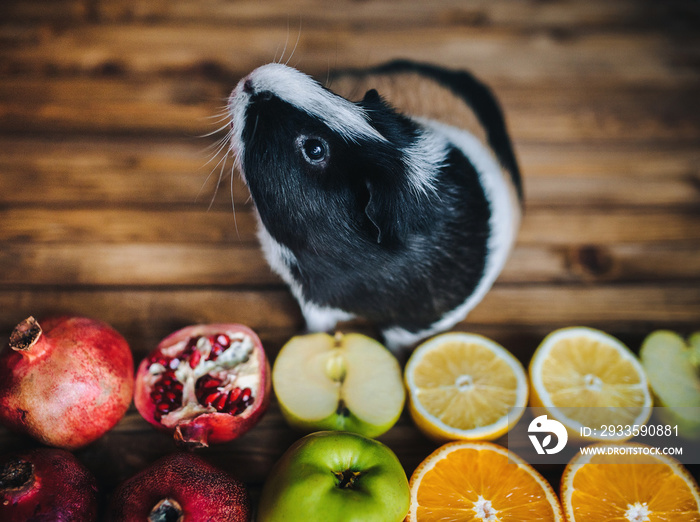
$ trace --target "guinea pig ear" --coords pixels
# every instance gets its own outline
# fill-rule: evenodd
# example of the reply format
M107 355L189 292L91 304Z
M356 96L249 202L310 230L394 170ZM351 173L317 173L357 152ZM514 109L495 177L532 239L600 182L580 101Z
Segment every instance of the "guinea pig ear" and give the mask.
M377 104L377 103L381 104L382 100L377 90L375 89L371 89L366 92L362 101L365 104Z
M382 235L382 229L380 215L381 210L376 200L375 192L370 181L366 181L366 185L369 193L369 199L365 207L364 211L369 220L375 226L377 233L377 243L381 243L383 238Z
M369 194L369 198L364 210L365 214L376 230L377 243L387 243L395 241L401 241L405 238L409 224L408 223L407 207L410 203L403 204L392 196L392 191L380 186L381 182L378 183L372 180L366 180L366 186Z

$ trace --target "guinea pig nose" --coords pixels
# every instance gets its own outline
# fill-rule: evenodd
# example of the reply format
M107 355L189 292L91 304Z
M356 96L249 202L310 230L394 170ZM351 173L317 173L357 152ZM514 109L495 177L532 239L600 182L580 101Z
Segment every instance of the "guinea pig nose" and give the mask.
M243 90L245 93L252 94L254 93L254 89L253 84L250 78L247 78L244 83L243 86Z

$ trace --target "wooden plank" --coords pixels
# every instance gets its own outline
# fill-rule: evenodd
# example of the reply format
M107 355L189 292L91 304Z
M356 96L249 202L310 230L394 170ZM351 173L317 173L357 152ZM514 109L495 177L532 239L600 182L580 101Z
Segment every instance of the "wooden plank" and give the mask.
M700 150L695 142L686 145L651 142L647 143L636 143L622 142L589 144L583 143L568 143L559 145L521 140L517 151L521 165L529 178L540 176L550 178L559 177L564 179L577 178L606 178L610 176L623 177L636 183L651 178L658 178L664 180L672 178L683 178L698 179L700 175Z
M543 207L553 207L590 206L615 208L630 207L683 206L690 209L700 206L700 190L698 190L698 178L692 175L673 177L666 179L662 178L619 176L612 172L609 176L589 177L540 176L529 171L524 171L527 176L524 181L525 199L528 208Z
M102 203L139 204L154 207L161 207L169 204L181 207L201 208L212 203L221 208L231 208L231 191L236 206L247 204L249 193L239 176L235 176L233 188L230 184L231 159L224 165L218 163L220 158L212 159L215 149L211 149L214 140L193 137L144 139L116 137L67 138L59 141L50 136L32 136L24 138L0 137L0 193L4 202L15 204L72 204L77 206L98 202Z
M0 241L39 242L79 242L134 243L160 241L170 243L238 243L249 244L256 241L256 220L253 213L247 210L227 211L206 211L206 205L202 204L203 210L182 211L170 209L92 208L67 209L23 208L0 209Z
M170 332L190 324L201 323L236 322L245 324L264 335L273 337L301 330L302 324L301 315L292 297L286 290L280 289L233 290L224 288L170 289L151 290L142 288L124 289L71 289L46 287L39 292L31 290L0 290L0 324L3 330L9 332L13 326L29 315L39 318L60 314L80 315L102 319L110 324L127 338L137 358L142 357Z
M6 79L0 86L0 132L63 132L102 133L147 133L174 134L187 139L205 135L225 125L221 118L225 98L236 82L232 79L225 84L193 78L178 78L153 80L140 78L56 78L47 85L44 79L19 77ZM687 87L604 87L591 82L573 87L549 82L536 86L501 86L495 89L503 105L510 131L515 141L564 142L606 142L610 140L666 140L674 143L692 140L696 144L700 139L700 99L696 96L698 84Z
M612 209L598 212L573 208L575 209L540 210L526 213L518 238L519 244L582 245L609 245L617 243L661 243L677 241L697 242L700 237L700 215L697 211L679 212L650 209L646 211L642 210L626 210Z
M49 21L53 23L60 23L64 24L69 22L76 23L83 21L88 17L90 0L33 0L29 2L21 0L4 0L0 13L3 19L3 23L6 25L10 23L44 22Z
M8 79L0 84L0 129L14 131L40 131L48 129L52 132L81 130L93 133L101 131L114 132L148 132L173 133L192 137L206 134L223 125L214 123L224 104L225 94L215 83L193 77L167 81L154 81L150 79L57 78L47 83L45 79L29 78Z
M696 324L700 313L700 294L698 287L681 284L664 283L656 285L564 286L520 286L498 285L490 292L466 320L466 324L499 324L514 327L531 324L599 324L622 322L633 323L649 330L664 324L686 323L690 325Z
M281 280L271 272L258 245L240 245L233 242L229 245L191 244L113 244L95 243L53 244L31 243L5 244L0 252L0 287L37 289L44 286L71 288L78 286L117 287L165 287L194 288L204 286L217 288L282 286ZM697 244L613 245L606 246L557 246L521 245L514 250L499 279L499 283L520 284L575 282L593 283L700 280L700 258Z
M605 29L657 29L666 27L683 15L681 9L663 8L654 2L631 0L619 0L611 2L605 0L541 2L516 1L505 4L488 0L476 0L466 3L462 0L444 0L408 3L401 0L365 0L360 10L354 0L335 0L330 10L327 3L319 0L298 0L292 4L285 0L241 0L234 2L223 0L169 2L165 0L116 0L108 2L92 2L88 0L5 0L2 11L6 22L74 22L87 21L105 23L166 23L181 22L211 25L268 27L272 24L290 25L290 33L299 28L322 27L332 31L339 28L394 27L406 28L432 26L447 28L474 27L506 27L512 30L545 30L558 31L561 39L578 32Z
M118 289L55 289L47 287L39 293L29 290L0 290L0 326L7 332L26 316L43 317L56 314L85 315L102 319L111 324L127 338L136 354L141 358L161 338L177 328L200 322L241 322L260 332L263 337L290 336L302 330L303 322L296 303L286 290L177 289L153 290L138 288L125 291ZM499 326L513 331L539 325L566 326L581 324L602 327L624 324L629 328L648 332L656 328L671 327L696 328L700 310L700 294L696 285L662 283L611 285L516 285L498 284L456 329L470 329L481 326Z
M0 241L10 242L67 243L175 243L204 244L209 243L248 244L257 242L255 215L249 208L237 209L235 215L229 210L194 210L181 211L168 208L153 209L131 208L56 208L10 207L0 209ZM642 243L697 242L700 238L700 213L695 209L633 209L560 208L556 209L536 209L526 212L519 235L519 245L609 245L617 243Z
M555 34L510 31L502 28L479 27L468 30L447 31L441 26L420 28L337 29L331 32L324 27L303 29L291 63L324 78L329 68L339 64L348 67L361 67L399 57L408 57L452 67L472 69L488 81L539 83L550 81L586 82L603 81L619 84L676 85L686 82L696 83L700 74L692 65L692 51L697 48L697 39L675 43L662 33L607 32L579 34L576 38L563 39ZM266 27L199 26L194 24L144 25L91 25L78 27L19 47L12 45L0 50L0 69L36 74L48 69L60 73L126 72L143 74L164 73L190 74L194 72L237 77L259 65L274 60L290 37L286 24Z
M700 245L696 244L656 244L652 245L632 244L613 244L605 246L584 245L580 246L556 246L520 245L515 248L498 280L499 283L515 283L524 284L564 282L609 283L653 281L700 281L700 257L698 253Z
M220 209L231 209L230 159L223 171L223 178L215 197L217 180L221 172L216 161L208 162L213 151L206 151L209 139L165 138L142 139L118 137L89 138L73 137L57 141L49 136L21 138L0 137L0 193L5 204L69 205L78 206L97 202L160 207L166 204L199 208L211 202ZM673 145L654 143L633 144L613 143L596 144L568 143L557 146L520 140L516 145L524 180L527 208L573 206L650 206L697 207L700 203L700 149L695 144ZM235 175L233 190L235 205L239 208L249 202L249 194L240 178Z
M550 144L523 142L516 147L520 164L525 180L525 198L528 206L578 206L582 205L615 206L642 206L647 207L666 206L698 208L700 195L700 150L694 143L685 147L667 146L658 142L646 144L614 143L596 145L579 143L554 146Z
M230 2L221 0L202 2L189 0L174 2L163 0L118 0L99 3L98 14L102 21L156 21L163 22L184 21L211 24L225 24L267 26L271 24L290 24L290 33L297 29L300 20L303 28L324 26L331 30L341 27L423 27L427 25L439 25L443 27L504 26L511 28L539 29L565 26L578 28L627 27L647 26L650 16L658 13L650 3L621 0L614 2L595 0L586 2L566 1L540 3L517 1L507 5L487 0L477 0L466 3L462 0L444 0L408 3L394 0L364 1L360 10L353 0L334 1L331 9L328 3L317 0L303 0L292 3L282 0L262 1L249 0Z
M207 285L223 288L234 285L248 286L281 285L281 281L272 273L257 246L227 245L129 244L97 244L44 245L36 244L5 245L0 253L0 264L3 268L0 278L0 284L26 286L74 286L81 285L106 286L143 286L147 287L168 286L188 287Z

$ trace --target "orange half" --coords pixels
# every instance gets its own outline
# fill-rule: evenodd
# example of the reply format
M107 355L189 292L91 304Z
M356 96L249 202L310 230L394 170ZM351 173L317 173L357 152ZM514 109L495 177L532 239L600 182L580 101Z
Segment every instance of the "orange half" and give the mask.
M437 522L462 521L485 522L562 521L563 517L560 504L554 491L547 481L524 460L500 446L487 442L456 441L445 444L430 455L416 468L410 480L411 502L407 522Z
M597 450L618 449L617 455L607 454L591 456L578 454L567 466L561 480L561 498L567 522L609 521L624 522L700 522L700 496L697 483L684 467L673 458L663 455L639 454L619 454L621 448L628 452L638 452L651 450L648 446L632 443L601 443L588 447Z

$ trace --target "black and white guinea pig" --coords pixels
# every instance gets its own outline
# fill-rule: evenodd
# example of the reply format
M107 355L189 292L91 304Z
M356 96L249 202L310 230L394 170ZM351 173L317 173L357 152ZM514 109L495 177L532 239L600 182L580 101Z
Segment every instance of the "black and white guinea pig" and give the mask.
M285 280L300 305L309 330L329 331L340 321L360 317L380 326L386 345L394 349L407 346L456 324L483 298L501 272L516 236L521 214L522 191L519 171L499 105L487 88L468 73L400 60L371 69L345 72L332 79L333 92L305 74L277 62L261 66L239 81L228 101L232 132L231 145L259 216L259 237L269 265Z

